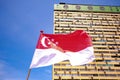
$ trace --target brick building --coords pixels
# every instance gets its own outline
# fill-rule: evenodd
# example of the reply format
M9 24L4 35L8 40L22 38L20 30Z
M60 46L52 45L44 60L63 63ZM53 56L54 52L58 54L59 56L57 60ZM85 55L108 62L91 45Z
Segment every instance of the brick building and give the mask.
M65 4L61 3L63 4L55 4L54 7L54 32L55 34L64 33L70 33L74 31L79 29L84 30L92 37L94 49L94 53L96 58L92 63L80 66L71 66L69 62L70 61L64 61L57 64L53 65L53 79L51 80L120 80L120 6L106 6L88 5Z

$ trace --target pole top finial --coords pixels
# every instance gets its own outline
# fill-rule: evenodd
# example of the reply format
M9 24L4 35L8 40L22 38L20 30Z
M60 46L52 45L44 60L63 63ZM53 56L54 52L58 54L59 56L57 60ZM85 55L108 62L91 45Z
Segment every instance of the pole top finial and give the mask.
M45 31L42 30L39 32L43 33Z

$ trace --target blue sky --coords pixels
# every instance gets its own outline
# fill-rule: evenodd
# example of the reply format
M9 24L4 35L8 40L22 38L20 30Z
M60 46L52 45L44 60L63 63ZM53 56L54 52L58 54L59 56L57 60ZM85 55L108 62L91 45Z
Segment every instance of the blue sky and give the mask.
M54 4L57 3L61 2L77 4L84 4L101 5L120 6L120 1L118 0L0 0L0 80L25 80L27 75L27 74L32 58L35 48L37 41L39 36L40 30L44 30L45 33L53 33L53 18ZM31 74L29 80L52 80L52 66L47 66L49 67L44 67L40 68L32 69Z

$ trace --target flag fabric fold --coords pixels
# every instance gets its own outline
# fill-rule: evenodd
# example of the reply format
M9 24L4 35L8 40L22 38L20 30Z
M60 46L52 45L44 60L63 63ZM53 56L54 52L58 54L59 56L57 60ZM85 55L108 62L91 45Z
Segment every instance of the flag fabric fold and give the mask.
M92 44L92 42L91 38L85 31L81 30L78 30L72 33L66 34L47 34L41 33L35 50L32 61L30 67L31 68L35 68L39 67L48 66L53 64L58 63L65 60L69 60L71 65L82 65L87 64L91 62L95 59L94 52Z

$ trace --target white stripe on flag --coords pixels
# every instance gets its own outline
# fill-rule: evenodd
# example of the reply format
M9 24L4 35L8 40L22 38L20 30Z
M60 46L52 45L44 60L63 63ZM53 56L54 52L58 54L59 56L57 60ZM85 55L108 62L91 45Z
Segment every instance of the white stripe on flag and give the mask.
M64 53L58 50L52 48L48 49L36 49L33 57L32 62L30 66L30 68L35 68L39 67L48 66L53 64L58 63L65 60L69 60L71 64L71 65L75 66L76 65L81 65L88 64L88 63L93 61L95 58L93 50L93 47L89 47L85 49L77 52L66 52Z
M77 52L69 52L65 53L69 56L69 60L72 66L81 65L87 64L91 62L95 59L93 47L89 47L85 49Z
M48 66L53 64L58 63L65 60L68 60L68 56L66 55L64 54L66 53L63 53L55 49L51 48L49 49L37 49L35 50L32 62L30 68L34 68L39 67Z

